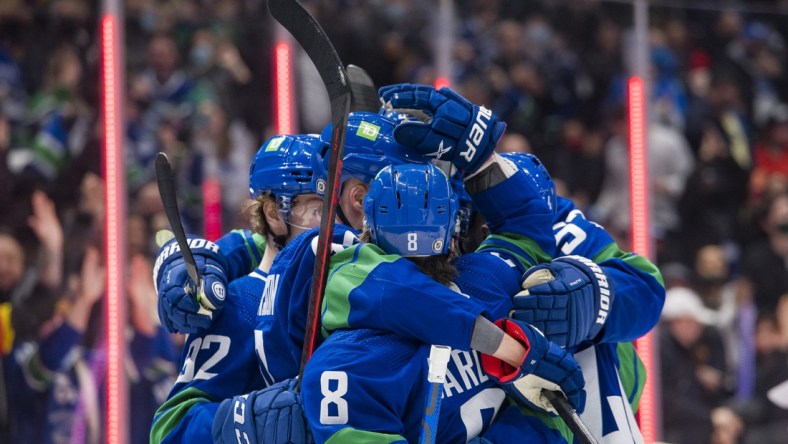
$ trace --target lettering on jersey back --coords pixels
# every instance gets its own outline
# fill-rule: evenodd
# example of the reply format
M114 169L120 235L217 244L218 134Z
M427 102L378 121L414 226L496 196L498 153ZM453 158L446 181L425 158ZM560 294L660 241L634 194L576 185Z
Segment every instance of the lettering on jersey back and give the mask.
M269 275L266 279L266 283L258 310L258 316L268 316L273 315L275 298L277 293L280 276L278 273L273 275Z
M445 397L449 397L456 393L458 394L477 386L489 380L489 377L482 371L478 354L477 352L470 352L458 350L452 350L450 362L446 374L446 381L443 385Z

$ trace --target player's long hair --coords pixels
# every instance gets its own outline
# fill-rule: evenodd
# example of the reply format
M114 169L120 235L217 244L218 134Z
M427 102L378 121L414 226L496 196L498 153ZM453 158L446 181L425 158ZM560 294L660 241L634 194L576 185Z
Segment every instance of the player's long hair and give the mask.
M460 255L456 240L452 239L449 252L442 255L415 257L405 257L417 265L421 271L436 281L444 285L449 286L458 274L457 268L454 264L454 259ZM366 227L359 236L360 241L366 243L371 243L371 233Z
M276 201L273 195L268 193L246 201L242 206L242 214L246 217L250 224L251 230L268 238L269 233L273 237L277 237L271 230L264 213L264 205L266 202L270 202L276 205Z

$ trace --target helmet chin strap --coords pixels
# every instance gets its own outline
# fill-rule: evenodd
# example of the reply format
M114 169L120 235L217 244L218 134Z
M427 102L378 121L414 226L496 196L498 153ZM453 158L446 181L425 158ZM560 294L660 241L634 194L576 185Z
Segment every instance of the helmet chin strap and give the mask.
M349 227L353 227L342 209L341 205L337 205L336 215L340 220L343 224Z
M285 224L287 232L283 235L279 235L272 233L272 239L275 245L278 249L280 251L284 249L290 237L291 233L291 228L289 223L285 218Z
M343 210L341 204L340 206L339 201L336 206L336 215L339 219L343 225L345 225L349 227L353 227L350 221L347 217ZM346 184L347 183L343 183L341 189L340 193L344 192L344 188Z
M280 251L284 248L290 236L289 237L289 232L290 230L288 226L288 234L286 235L273 235L272 238L274 244L278 249Z

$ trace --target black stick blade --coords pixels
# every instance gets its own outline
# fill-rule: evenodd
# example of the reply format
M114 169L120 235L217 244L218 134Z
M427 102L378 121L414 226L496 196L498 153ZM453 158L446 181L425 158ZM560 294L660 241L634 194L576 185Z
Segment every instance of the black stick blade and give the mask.
M268 0L268 7L271 15L291 33L307 53L319 72L331 99L350 93L347 73L339 58L337 53L324 31L317 21L295 0Z
M381 106L381 104L377 89L372 79L364 69L356 65L348 64L347 70L353 101L354 108L358 111L364 111L373 113L377 113Z
M200 279L197 270L195 260L188 246L188 243L181 220L177 202L174 175L166 154L160 151L155 158L155 169L157 184L166 215L178 245L181 251L186 265L187 271L195 286L195 290L200 290Z

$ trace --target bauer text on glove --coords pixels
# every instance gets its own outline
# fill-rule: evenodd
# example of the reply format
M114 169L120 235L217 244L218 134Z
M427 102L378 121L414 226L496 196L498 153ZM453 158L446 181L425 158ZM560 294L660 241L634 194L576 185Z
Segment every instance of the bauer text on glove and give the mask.
M493 152L506 127L488 108L472 104L463 97L447 87L436 90L432 86L409 84L398 84L380 88L380 95L386 106L403 111L412 110L428 115L427 121L405 121L399 124L394 131L394 136L397 142L422 154L442 160L450 161L458 168L467 174L477 171Z
M510 317L530 324L540 329L548 339L564 347L573 347L585 341L591 341L598 337L606 322L615 294L612 285L602 267L586 258L578 256L566 256L555 259L550 263L538 265L527 270L523 277L522 287L525 289L513 297L513 308Z

